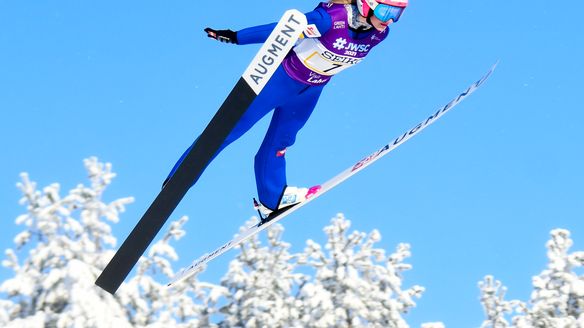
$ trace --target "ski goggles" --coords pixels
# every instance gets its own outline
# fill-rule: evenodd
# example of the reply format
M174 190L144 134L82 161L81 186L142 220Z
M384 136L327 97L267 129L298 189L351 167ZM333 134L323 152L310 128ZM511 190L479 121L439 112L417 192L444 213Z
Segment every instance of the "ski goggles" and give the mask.
M393 6L385 4L378 4L373 12L374 16L383 22L388 22L391 18L394 23L398 21L406 7L401 7Z

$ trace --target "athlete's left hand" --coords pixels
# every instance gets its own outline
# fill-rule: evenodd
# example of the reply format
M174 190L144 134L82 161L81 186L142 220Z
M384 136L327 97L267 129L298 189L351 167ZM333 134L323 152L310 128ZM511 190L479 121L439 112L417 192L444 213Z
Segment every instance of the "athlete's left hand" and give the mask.
M237 43L237 33L231 30L215 30L211 28L208 27L203 30L207 33L208 37L216 40L221 42L238 44Z

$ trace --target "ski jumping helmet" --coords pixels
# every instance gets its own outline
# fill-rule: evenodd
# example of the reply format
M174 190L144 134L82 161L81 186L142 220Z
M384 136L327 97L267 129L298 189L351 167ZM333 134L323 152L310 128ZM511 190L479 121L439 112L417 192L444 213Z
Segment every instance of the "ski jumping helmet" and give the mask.
M397 22L408 4L408 0L356 0L357 6L359 11L362 16L366 17L369 21L370 17L374 15L380 20L384 22L388 21L392 18L394 22Z

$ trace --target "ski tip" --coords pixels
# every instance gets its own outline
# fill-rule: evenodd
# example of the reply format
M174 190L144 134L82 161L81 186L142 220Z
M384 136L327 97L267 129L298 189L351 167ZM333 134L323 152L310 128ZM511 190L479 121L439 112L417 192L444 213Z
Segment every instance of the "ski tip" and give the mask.
M487 77L491 75L495 70L499 64L500 63L500 59L498 59L491 67L486 75Z

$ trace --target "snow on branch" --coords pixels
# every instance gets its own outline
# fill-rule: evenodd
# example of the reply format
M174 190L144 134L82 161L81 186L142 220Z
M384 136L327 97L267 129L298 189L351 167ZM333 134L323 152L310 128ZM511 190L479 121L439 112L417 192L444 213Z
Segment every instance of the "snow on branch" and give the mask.
M111 299L107 299L93 288L93 282L107 259L107 248L115 243L115 239L111 234L111 228L107 222L117 222L119 214L123 212L126 204L132 203L132 198L122 198L109 203L102 202L102 194L115 175L111 171L111 165L100 163L95 157L85 161L85 166L91 182L91 187L79 185L67 194L62 196L60 185L55 183L39 189L26 172L21 175L21 181L16 185L22 193L20 204L26 207L26 212L16 218L16 224L22 227L22 231L18 233L14 239L16 250L6 249L7 258L2 264L13 271L14 276L0 284L0 292L6 294L8 298L1 308L7 310L2 317L16 326L34 326L34 322L42 322L46 326L100 326L94 324L124 326L125 318ZM96 311L111 312L107 317L100 317ZM19 256L23 256L24 260L19 260Z
M487 276L479 285L481 292L481 301L487 317L481 327L490 327L494 328L511 327L525 328L530 327L584 327L584 276L578 274L576 270L584 266L584 251L570 252L573 243L568 230L562 229L551 230L551 239L546 243L547 249L548 264L546 269L532 279L533 290L529 302L522 302L517 300L509 301L504 300L506 289L500 281L496 281L492 276Z
M305 301L309 318L305 322L318 322L325 325L340 326L356 326L368 324L386 327L406 327L406 320L401 316L415 306L414 298L419 298L425 289L419 285L403 289L403 273L412 267L404 261L411 256L409 244L399 244L393 254L386 256L384 250L374 247L382 238L377 229L367 234L358 231L348 232L352 223L341 214L331 220L331 224L324 229L328 239L324 248L313 241L308 241L303 262L313 267L316 271L315 280L304 286L300 298Z
M268 230L266 246L257 235L241 245L237 258L230 263L229 272L222 278L222 285L228 289L229 293L220 312L226 316L219 324L222 328L245 325L263 327L408 327L403 315L416 305L413 299L421 296L424 288L419 286L403 287L404 272L411 269L411 265L404 262L411 256L409 244L399 244L394 253L387 256L385 250L375 247L382 237L378 230L374 230L369 233L350 231L351 223L340 214L324 229L327 241L324 247L311 240L307 241L304 251L300 253L292 253L290 244L283 241L283 227L277 223ZM442 323L427 323L425 327L443 327Z

